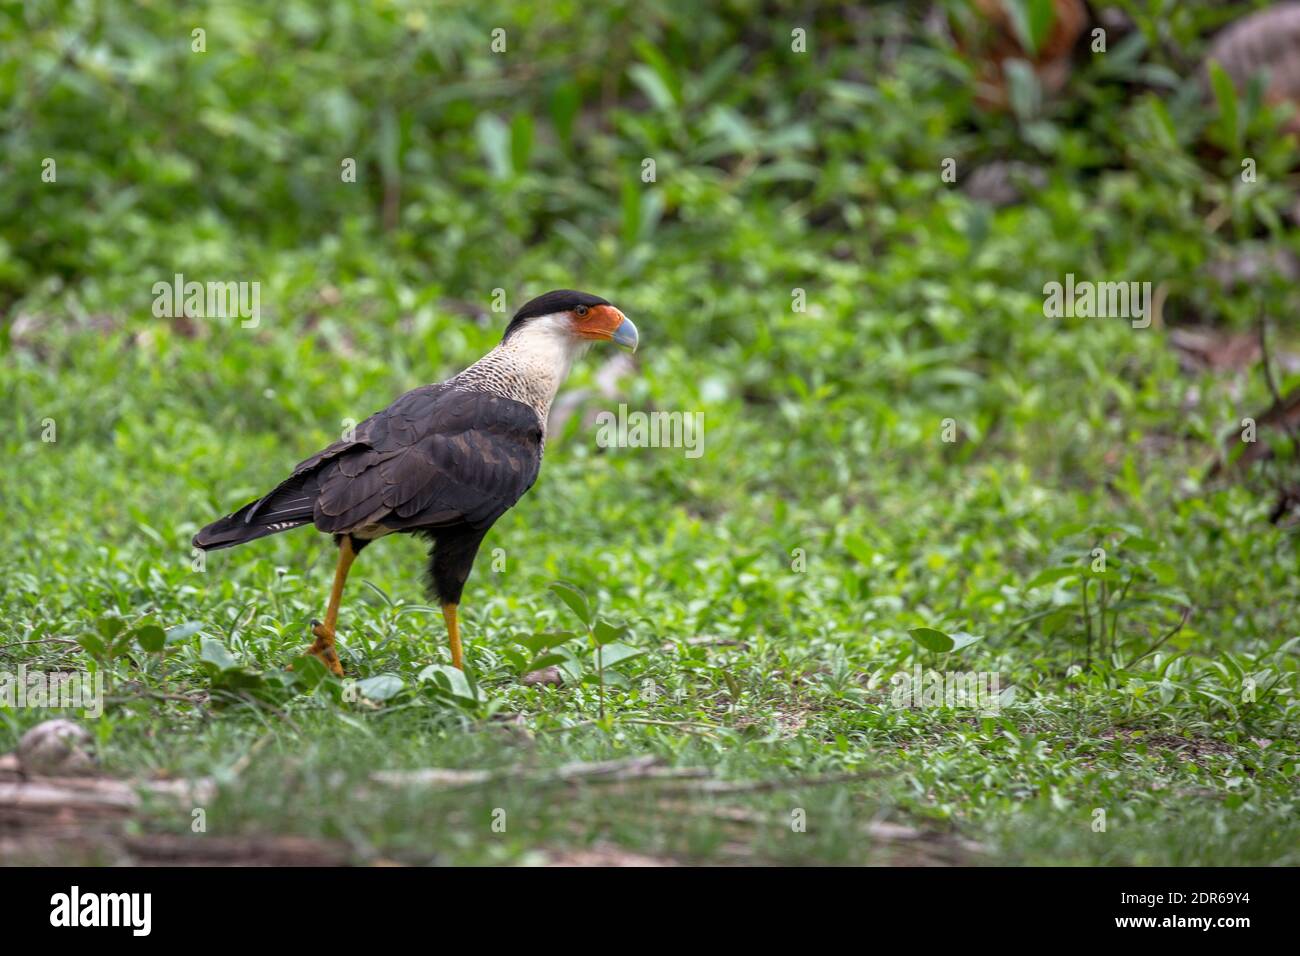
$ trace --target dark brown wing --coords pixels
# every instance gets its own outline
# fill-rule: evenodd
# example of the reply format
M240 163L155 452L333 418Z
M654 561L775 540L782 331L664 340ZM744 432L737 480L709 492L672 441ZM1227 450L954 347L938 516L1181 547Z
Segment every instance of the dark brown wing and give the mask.
M539 472L542 449L541 420L531 407L496 395L441 385L419 387L357 425L352 439L336 442L304 461L271 493L200 531L194 545L208 549L226 547L313 521L321 531L341 533L372 526L398 530L465 524L486 530L532 486Z
M325 449L317 463L305 462L297 476L312 474L318 487L312 516L318 529L338 533L375 525L394 530L465 524L486 530L534 484L540 467L542 435L541 420L529 406L489 393L439 386L414 390L359 426L351 447Z

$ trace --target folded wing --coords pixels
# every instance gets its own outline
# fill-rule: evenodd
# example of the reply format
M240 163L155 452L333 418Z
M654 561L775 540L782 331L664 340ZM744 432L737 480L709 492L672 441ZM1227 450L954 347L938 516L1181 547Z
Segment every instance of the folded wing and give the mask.
M358 425L350 439L336 442L304 461L274 491L200 531L193 544L206 549L226 547L311 522L322 531L340 533L376 529L394 531L462 525L486 530L532 486L539 471L542 449L542 425L535 411L526 405L493 394L434 384L413 390Z

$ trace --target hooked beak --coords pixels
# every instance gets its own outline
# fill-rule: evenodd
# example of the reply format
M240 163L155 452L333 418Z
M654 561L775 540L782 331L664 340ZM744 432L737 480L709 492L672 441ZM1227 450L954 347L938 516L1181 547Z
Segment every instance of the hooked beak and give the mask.
M636 351L639 341L638 331L635 325L624 316L621 322L612 335L611 340L614 344L632 352Z
M577 334L584 338L610 341L621 347L635 351L639 341L639 336L635 325L616 307L609 305L601 305L590 309L586 316L575 324Z

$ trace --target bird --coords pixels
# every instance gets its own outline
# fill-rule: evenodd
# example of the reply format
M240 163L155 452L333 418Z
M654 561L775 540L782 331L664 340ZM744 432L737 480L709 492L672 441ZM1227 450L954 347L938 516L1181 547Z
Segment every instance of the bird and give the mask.
M344 674L336 646L338 613L348 573L360 550L389 533L417 534L430 542L428 569L431 589L441 605L454 668L465 669L457 608L482 541L492 525L532 487L540 472L549 408L575 361L595 343L605 341L635 353L639 340L638 329L619 308L597 295L571 290L553 290L528 301L512 316L499 343L473 364L444 382L416 387L355 426L345 437L302 461L270 492L199 530L192 545L207 553L309 525L332 536L339 552L324 621L312 620L313 642L307 650L339 678Z

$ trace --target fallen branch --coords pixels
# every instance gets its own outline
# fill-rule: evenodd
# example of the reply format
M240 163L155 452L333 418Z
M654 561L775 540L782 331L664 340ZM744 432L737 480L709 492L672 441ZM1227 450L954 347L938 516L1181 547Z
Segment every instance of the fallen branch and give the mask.
M467 770L447 768L426 768L414 770L376 771L369 776L373 782L389 786L410 786L452 789L515 781L545 784L581 781L606 783L642 779L677 779L707 775L709 771L703 768L666 768L661 766L663 759L653 754L638 757L598 762L574 762L553 769L511 768L504 770Z
M692 786L662 789L658 793L668 796L705 796L760 793L854 782L882 776L882 772L876 771L835 774L818 777L784 778L755 781L737 781L703 780Z
M0 815L12 812L27 814L47 811L53 813L127 813L141 808L147 798L164 798L189 806L204 804L210 801L215 792L215 784L207 777L193 782L181 780L128 781L99 777L32 777L24 779L0 780Z

